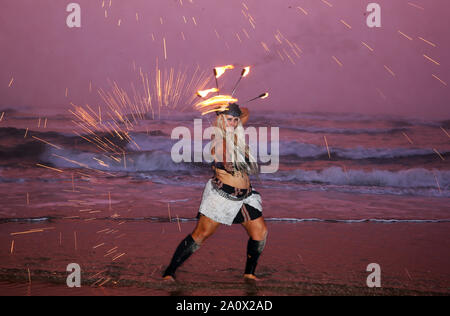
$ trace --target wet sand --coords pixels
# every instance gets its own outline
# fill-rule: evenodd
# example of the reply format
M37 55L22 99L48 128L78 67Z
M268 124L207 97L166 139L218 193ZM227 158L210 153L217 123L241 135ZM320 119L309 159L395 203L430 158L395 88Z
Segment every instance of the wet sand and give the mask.
M59 219L37 223L21 222L3 223L0 235L0 295L240 295L448 295L450 275L447 269L450 265L448 231L449 223L351 223L286 223L268 222L269 236L266 248L260 260L256 273L263 281L247 283L242 280L247 235L239 224L231 227L222 226L177 272L177 283L162 282L160 276L178 244L194 227L196 221L141 221L102 219L87 221L76 219ZM81 288L67 288L66 283L66 266L73 262L81 266ZM381 288L367 288L366 283L368 263L378 263L381 267ZM28 231L32 229L44 229L44 231L11 236L10 233ZM11 241L14 240L14 248L11 254Z

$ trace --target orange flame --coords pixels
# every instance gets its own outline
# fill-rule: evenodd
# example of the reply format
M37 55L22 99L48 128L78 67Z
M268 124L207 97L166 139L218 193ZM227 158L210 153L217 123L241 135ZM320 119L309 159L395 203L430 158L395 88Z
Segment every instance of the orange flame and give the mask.
M269 95L269 94L267 91L262 97L261 95L261 99L264 99L268 97Z
M242 73L242 77L246 77L249 73L250 72L250 68L249 66L244 68Z
M215 69L215 74L216 78L218 78L222 76L225 72L226 70L230 69L234 69L234 66L232 65L225 65L227 66L217 67L213 68Z
M215 106L224 107L228 106L229 103L234 103L238 101L239 100L231 97L232 96L226 95L219 95L210 98L204 101L200 102L195 105L195 107L200 108L202 108L210 106Z
M197 91L197 95L202 98L206 97L209 93L211 93L219 91L217 88L213 88L205 90Z
M223 107L219 107L221 108L217 108L205 111L201 113L201 115L205 115L212 112L223 111L227 110L229 108Z

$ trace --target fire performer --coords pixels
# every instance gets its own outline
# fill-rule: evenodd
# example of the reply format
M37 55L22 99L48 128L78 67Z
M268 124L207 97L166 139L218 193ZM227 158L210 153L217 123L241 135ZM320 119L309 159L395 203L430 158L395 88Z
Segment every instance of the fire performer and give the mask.
M266 244L267 228L262 213L262 204L261 195L253 189L249 179L249 174L256 174L258 170L258 164L251 154L249 146L245 144L245 138L243 125L248 121L249 113L248 108L241 108L237 103L232 103L224 110L216 111L217 117L215 124L216 130L211 148L211 153L214 160L212 164L214 175L206 184L197 216L198 220L196 227L178 246L169 265L163 274L163 278L167 280L175 280L175 270L180 266L196 251L203 245L206 239L212 235L221 224L229 225L236 224L241 224L247 232L249 237L247 245L247 257L244 275L245 279L259 280L255 275L255 270L260 256Z

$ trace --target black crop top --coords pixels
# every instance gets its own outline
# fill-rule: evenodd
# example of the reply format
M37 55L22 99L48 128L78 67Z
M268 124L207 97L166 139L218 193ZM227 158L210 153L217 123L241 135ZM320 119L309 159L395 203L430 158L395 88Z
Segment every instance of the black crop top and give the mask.
M221 169L227 171L224 164L222 163L224 162L219 162L213 161L211 165L218 169Z
M211 164L211 166L214 166L215 168L225 170L225 171L230 172L226 167L224 163L222 162L217 162L214 160ZM246 163L249 163L250 161L247 155L245 158Z

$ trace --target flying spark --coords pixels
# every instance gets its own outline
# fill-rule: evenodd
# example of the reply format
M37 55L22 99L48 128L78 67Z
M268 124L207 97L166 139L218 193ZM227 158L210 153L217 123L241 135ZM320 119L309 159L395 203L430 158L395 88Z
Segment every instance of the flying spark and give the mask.
M450 134L442 127L440 127L443 132L450 138Z
M361 43L371 51L373 51L375 50L366 43L364 42Z
M405 267L405 270L410 280L412 280L412 278L407 269Z
M437 47L437 45L421 37L418 37L419 39L430 45L434 47Z
M332 57L339 66L341 67L344 65L334 56L332 56Z
M328 154L329 158L330 160L331 158L331 156L328 144L326 137L325 135L324 138Z
M381 97L385 100L386 100L386 97L384 93L378 88L376 88L377 91Z
M167 59L167 53L166 42L165 38L163 38L164 50L164 55L166 61Z
M322 0L322 2L326 4L330 7L333 7L333 5L327 1L326 0Z
M56 168L54 168L47 166L37 163L36 165L42 167L50 169L55 171L62 172L64 171Z
M436 175L434 175L435 180L438 188L439 192L442 193L440 185Z
M433 148L433 151L440 157L442 161L445 161L445 158L441 155L437 149Z
M424 57L437 65L440 65L440 63L439 63L430 57L424 54L423 55Z
M340 21L344 24L347 28L352 29L352 28L348 23L341 19Z
M266 52L270 52L270 51L266 43L262 42L261 43L261 44Z
M297 9L298 9L306 15L308 15L308 12L304 9L301 7L297 7Z
M437 75L433 74L432 75L433 77L439 81L444 85L447 86L447 83L440 79Z
M108 278L100 284L99 285L98 287L101 287L105 284L111 280L111 278Z
M424 8L416 4L409 2L408 1L408 5L409 5L416 8L423 10L426 10Z
M178 214L177 217L177 222L179 231L181 232L180 220L179 219Z
M413 142L408 136L405 132L402 132L402 133L411 145L412 143L413 145Z
M32 136L32 138L37 139L37 140L47 144L58 149L62 149L61 147L53 144L49 142L35 136Z
M384 65L384 67L394 78L395 76L395 74L388 66Z
M413 40L411 37L405 34L399 30L398 29L398 33L399 33L406 38L411 41Z
M111 260L114 261L119 258L125 255L125 253L120 253L122 254L118 255Z

